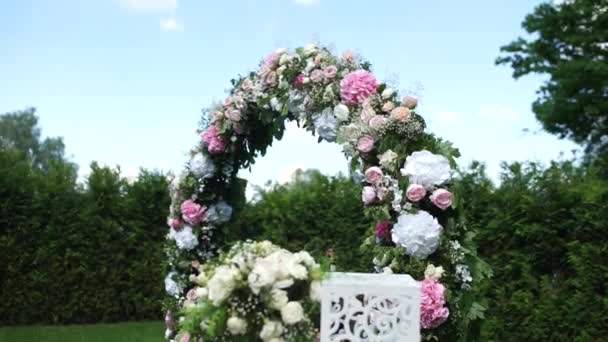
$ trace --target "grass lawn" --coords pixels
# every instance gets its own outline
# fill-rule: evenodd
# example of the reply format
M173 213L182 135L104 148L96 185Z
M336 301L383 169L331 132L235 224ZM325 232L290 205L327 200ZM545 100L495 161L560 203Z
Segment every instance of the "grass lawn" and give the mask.
M109 324L85 325L59 326L29 326L7 327L0 327L0 342L6 342L24 341L31 342L111 342L115 341L122 342L160 342L164 341L164 324L161 320L152 322L140 322Z

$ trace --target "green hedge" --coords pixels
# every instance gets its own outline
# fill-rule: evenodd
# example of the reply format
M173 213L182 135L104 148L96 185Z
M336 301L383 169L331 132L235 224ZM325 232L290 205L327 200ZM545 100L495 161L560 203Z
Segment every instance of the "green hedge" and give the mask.
M163 254L162 245L166 231L165 216L169 203L166 178L161 174L142 171L137 181L131 184L122 179L118 171L93 165L86 186L78 185L74 166L60 158L51 160L45 168L34 167L30 157L14 149L0 149L0 324L55 323L76 323L144 319L158 319L160 315L160 301L163 295Z
M492 265L495 276L484 288L490 304L483 328L482 341L604 341L608 333L608 223L608 181L597 174L599 170L569 162L556 162L545 168L535 163L518 163L504 165L499 187L491 185L481 165L476 165L462 177L469 189L467 207L469 221L479 233L480 254Z
M365 238L371 223L364 218L359 185L344 176L330 177L325 176L316 171L300 172L294 181L286 184L276 184L266 190L259 191L257 200L247 205L233 223L227 229L227 241L250 239L267 239L283 247L293 251L305 249L317 257L323 256L330 248L334 250L334 263L338 271L371 271L371 256L363 254L359 248Z

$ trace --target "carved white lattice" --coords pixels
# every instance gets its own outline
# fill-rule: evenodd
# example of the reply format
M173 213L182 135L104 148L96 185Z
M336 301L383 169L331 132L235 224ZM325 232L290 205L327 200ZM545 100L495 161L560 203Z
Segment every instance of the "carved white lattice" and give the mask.
M419 321L420 317L420 287L410 275L382 274L344 273L330 273L328 279L323 282L322 291L321 326L321 342L345 342L349 341L382 342L420 342L420 337Z

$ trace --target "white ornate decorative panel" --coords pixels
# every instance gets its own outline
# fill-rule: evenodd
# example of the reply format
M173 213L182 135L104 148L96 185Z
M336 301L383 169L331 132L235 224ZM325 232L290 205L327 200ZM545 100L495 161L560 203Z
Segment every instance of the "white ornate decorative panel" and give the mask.
M410 275L384 274L344 273L332 272L323 283L322 290L321 329L321 342L345 342L349 341L382 342L420 342L420 287Z

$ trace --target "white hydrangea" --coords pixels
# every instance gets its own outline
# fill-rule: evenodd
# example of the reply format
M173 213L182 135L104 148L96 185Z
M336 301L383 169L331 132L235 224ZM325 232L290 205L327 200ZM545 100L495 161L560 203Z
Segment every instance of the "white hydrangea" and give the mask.
M231 316L227 321L227 328L229 332L233 335L242 335L246 333L247 329L247 322L243 319L235 316Z
M214 175L216 169L213 160L207 156L199 152L194 155L190 161L190 169L193 175L198 178L212 178Z
M225 223L229 221L232 215L233 211L232 207L224 201L218 201L217 203L210 205L207 211L205 218L208 222L216 224L221 224Z
M197 246L199 242L196 236L193 232L192 227L188 226L184 226L181 230L177 231L173 234L173 238L174 238L178 248L180 249L191 250Z
M424 211L420 211L414 214L406 213L399 216L397 223L393 226L392 233L392 239L394 243L405 248L407 254L414 257L425 258L434 252L438 246L442 229L435 217Z
M423 185L425 188L430 189L434 186L442 185L451 179L451 170L448 159L441 155L434 154L426 150L418 151L407 157L404 166L401 170L401 174L404 176L408 176L411 184L413 183Z
M165 289L168 294L172 296L178 296L180 295L182 291L178 283L173 280L173 276L177 275L176 274L175 272L172 272L168 273L164 280L165 285Z
M324 109L322 113L313 115L313 123L317 132L319 137L329 142L334 142L336 139L338 122L335 116L334 116L332 108L329 107Z
M302 305L298 302L292 301L283 306L281 310L281 317L283 321L286 325L293 325L299 323L304 317L304 313Z

